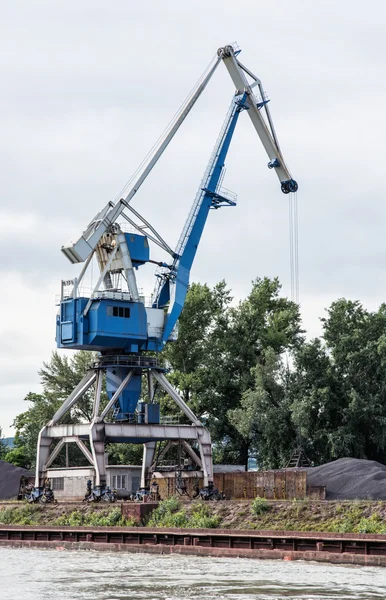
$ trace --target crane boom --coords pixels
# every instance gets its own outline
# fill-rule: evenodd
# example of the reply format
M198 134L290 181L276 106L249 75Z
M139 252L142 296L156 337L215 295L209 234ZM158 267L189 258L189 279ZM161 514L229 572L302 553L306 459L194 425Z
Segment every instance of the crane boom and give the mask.
M262 83L247 69L237 60L235 51L233 46L229 45L219 49L218 54L222 59L235 85L237 94L245 93L247 97L248 114L270 159L267 167L274 168L281 183L283 193L296 192L298 188L297 182L293 180L284 160L278 145L276 135L273 129L269 112L267 113L269 124L272 128L272 133L269 129L261 115L253 93L252 87L248 82L245 73L254 78L257 85ZM262 100L264 103L264 96Z
M234 206L236 202L236 196L220 188L224 171L225 161L240 112L245 109L246 94L234 97L219 135L208 165L192 206L175 251L176 257L169 271L164 272L160 278L161 284L156 292L153 305L160 307L169 304L162 335L162 342L166 343L182 311L189 283L190 272L210 209L216 209L222 206Z
M111 201L106 206L92 221L77 242L69 245L62 247L62 251L71 263L75 263L84 262L87 258L94 250L102 236L107 230L115 222L131 200L147 177L169 144L212 77L222 57L218 56L214 64L190 97L186 101L181 109L172 122L155 151L142 172L130 189L125 198L121 198L115 206Z

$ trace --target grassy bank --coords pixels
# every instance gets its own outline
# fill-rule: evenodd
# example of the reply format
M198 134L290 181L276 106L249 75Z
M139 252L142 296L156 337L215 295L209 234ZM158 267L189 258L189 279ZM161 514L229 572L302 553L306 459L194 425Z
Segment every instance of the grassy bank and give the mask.
M344 533L375 533L386 534L386 502L357 501L337 502L318 502L309 500L286 502L269 502L263 499L252 501L232 501L208 502L196 501L186 504L174 497L160 503L159 508L151 514L146 526L157 527L246 529L261 530L313 531ZM123 519L119 506L94 504L67 505L61 504L44 506L23 504L0 506L0 523L5 524L33 525L112 526L128 526L141 525L132 519Z
M120 506L114 505L83 504L77 505L55 504L43 506L38 504L28 504L23 502L17 505L0 506L0 524L9 525L9 524L20 525L77 526L134 526L138 524L132 519L126 519L122 517Z

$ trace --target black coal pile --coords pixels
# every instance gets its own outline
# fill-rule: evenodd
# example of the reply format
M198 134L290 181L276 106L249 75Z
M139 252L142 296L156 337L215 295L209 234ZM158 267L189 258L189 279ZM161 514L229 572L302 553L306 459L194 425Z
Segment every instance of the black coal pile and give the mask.
M348 458L344 458L316 467L304 469L307 471L307 481L309 486L326 486L326 496L328 500L352 500L356 499L369 500L386 500L386 466L378 462L360 459Z
M25 469L0 460L0 499L2 500L14 498L18 497L21 480L22 477L29 478L33 477L33 474Z

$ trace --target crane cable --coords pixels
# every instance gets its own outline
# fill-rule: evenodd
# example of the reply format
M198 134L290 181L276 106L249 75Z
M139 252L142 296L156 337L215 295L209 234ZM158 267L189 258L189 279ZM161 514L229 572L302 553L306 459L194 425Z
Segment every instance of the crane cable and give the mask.
M298 240L298 207L297 192L290 194L289 195L289 228L290 250L290 273L291 295L291 300L299 305L299 263Z

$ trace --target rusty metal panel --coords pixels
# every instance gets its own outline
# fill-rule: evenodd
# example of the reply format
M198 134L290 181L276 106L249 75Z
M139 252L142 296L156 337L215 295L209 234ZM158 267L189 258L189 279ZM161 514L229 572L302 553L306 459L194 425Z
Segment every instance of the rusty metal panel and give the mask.
M286 475L285 471L274 471L274 495L275 499L285 499L286 497Z
M296 487L296 491L295 491L297 499L301 499L306 497L307 483L307 475L305 471L301 470L302 471L297 471L295 472L296 476L295 483Z
M229 473L224 473L223 476L223 490L225 494L226 498L234 498L235 496L235 490L233 474Z
M268 499L274 499L274 472L272 471L265 471L264 474L264 479L265 497Z
M167 479L165 478L159 478L157 480L159 496L162 500L166 499L168 496L168 486Z
M247 477L247 496L249 499L253 499L257 495L256 490L254 473L252 472L246 472L245 474Z
M311 487L307 487L307 495L310 499L319 500L325 500L326 498L326 487L324 486L309 486Z
M260 471L261 472L255 472L254 475L254 479L256 492L256 496L259 497L265 497L264 480L264 473Z
M225 480L224 473L215 473L214 476L214 487L218 489L221 492L225 492Z
M296 473L293 471L286 471L286 498L289 499L295 499L296 497Z
M247 493L246 486L246 480L244 476L244 473L236 473L232 474L229 474L233 476L234 486L234 497L237 498L246 498L246 491Z

